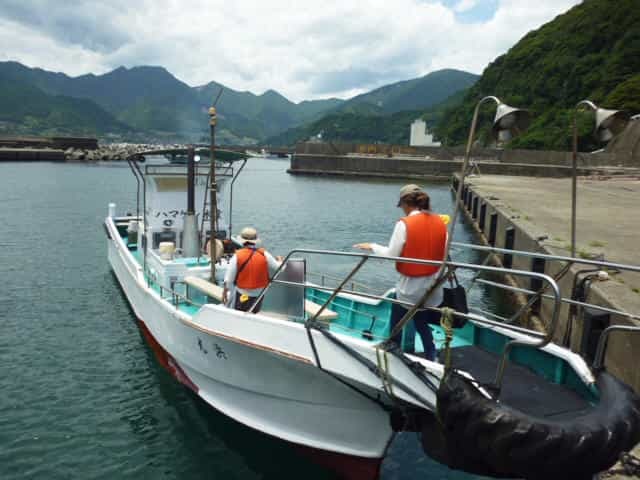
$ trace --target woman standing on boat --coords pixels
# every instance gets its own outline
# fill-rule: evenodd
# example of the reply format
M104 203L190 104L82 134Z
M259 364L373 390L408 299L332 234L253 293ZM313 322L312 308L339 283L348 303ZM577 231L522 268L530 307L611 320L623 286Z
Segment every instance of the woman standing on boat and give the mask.
M246 227L241 232L240 236L244 247L236 251L230 262L224 278L223 303L229 307L244 311L248 311L253 306L263 289L268 285L270 272L277 270L282 260L281 256L275 258L263 248L258 248L259 241L256 229L251 227ZM260 310L262 301L254 310L254 314Z
M443 261L447 236L446 225L440 216L430 211L430 197L419 186L411 184L402 187L398 204L405 214L396 224L388 246L384 246L373 243L362 243L354 245L355 248L370 251L377 255ZM416 304L435 280L440 267L436 265L421 265L412 263L396 262L396 270L401 274L396 286L396 299L409 304ZM425 357L430 360L435 359L436 353L432 332L428 324L438 324L440 316L440 312L425 310L417 312L413 318L416 329L420 336L423 344ZM407 308L394 303L392 309L390 326L391 332L407 312ZM423 306L439 306L443 301L443 290L440 285ZM393 339L399 346L401 334L399 333Z

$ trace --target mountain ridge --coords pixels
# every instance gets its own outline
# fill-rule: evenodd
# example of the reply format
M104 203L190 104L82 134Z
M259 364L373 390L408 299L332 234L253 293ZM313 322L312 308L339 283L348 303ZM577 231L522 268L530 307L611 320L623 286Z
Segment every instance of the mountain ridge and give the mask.
M221 121L218 133L221 143L256 143L293 128L313 122L332 112L345 111L361 113L393 113L405 109L413 110L442 101L442 91L430 96L420 93L432 79L451 74L460 78L446 82L450 91L475 79L473 74L452 70L437 71L418 78L383 86L347 100L332 98L293 102L275 90L269 89L260 94L235 90L215 81L193 87L178 79L163 66L143 65L128 68L121 66L103 74L89 73L73 77L64 73L29 67L14 61L0 62L0 78L33 86L50 97L61 96L88 100L113 116L118 124L126 125L133 131L151 134L154 138L169 139L177 136L199 140L207 136L207 110L222 88L217 107ZM383 107L376 106L373 102L382 103Z

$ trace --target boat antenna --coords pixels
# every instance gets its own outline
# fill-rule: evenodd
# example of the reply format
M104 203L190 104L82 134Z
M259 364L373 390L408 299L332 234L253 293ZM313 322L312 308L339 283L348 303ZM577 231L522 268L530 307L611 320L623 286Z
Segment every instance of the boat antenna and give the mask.
M209 188L210 200L210 226L209 249L211 269L210 278L210 282L216 284L215 270L216 256L216 242L218 229L217 224L218 211L217 202L217 185L215 175L215 129L217 121L216 105L223 92L222 86L209 110L210 122L209 120L210 128L211 143L210 148L211 152L210 157L210 170L209 174L210 182Z

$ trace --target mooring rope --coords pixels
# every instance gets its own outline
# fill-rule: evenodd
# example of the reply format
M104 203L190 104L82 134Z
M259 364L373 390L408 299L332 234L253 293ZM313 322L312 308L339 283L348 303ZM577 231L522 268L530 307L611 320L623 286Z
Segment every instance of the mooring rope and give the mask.
M443 307L440 322L440 324L445 334L445 338L444 351L445 355L444 372L444 377L448 376L452 368L451 355L451 344L453 337L454 309L447 307Z

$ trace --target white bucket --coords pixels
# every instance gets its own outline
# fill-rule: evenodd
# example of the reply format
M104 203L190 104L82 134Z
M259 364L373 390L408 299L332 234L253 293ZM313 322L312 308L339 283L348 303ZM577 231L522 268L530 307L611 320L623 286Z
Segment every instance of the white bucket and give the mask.
M161 242L159 245L159 253L162 260L168 261L173 260L175 252L175 244L172 242Z

